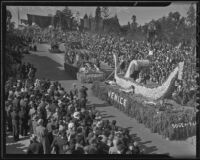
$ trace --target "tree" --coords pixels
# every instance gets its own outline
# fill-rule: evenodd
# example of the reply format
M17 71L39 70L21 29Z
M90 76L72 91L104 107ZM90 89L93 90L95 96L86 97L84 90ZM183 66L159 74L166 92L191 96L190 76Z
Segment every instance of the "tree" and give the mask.
M102 10L101 8L102 11L101 10L102 15L102 16L104 19L108 19L110 15L110 12L108 7L102 7Z
M65 17L67 18L71 18L73 14L72 15L72 11L69 9L70 8L66 6L63 10L64 11L62 11Z
M84 16L84 19L88 19L88 15L86 13Z
M101 18L101 8L99 6L96 8L95 17L96 27L96 31L99 31L99 26Z
M9 26L9 30L12 31L14 31L15 23L16 22L10 22Z
M135 23L136 21L136 16L134 15L133 14L131 20L132 18L132 23Z
M130 30L131 26L129 21L128 24L128 30Z
M117 15L114 15L116 16L106 19L104 19L103 23L104 21L104 32L107 32L112 33L110 32L115 33L119 33L120 29L120 26L119 21Z
M156 32L156 25L154 20L153 20L148 24L147 33L147 37L149 42L151 43L155 40Z
M187 19L186 19L189 24L189 26L195 26L196 21L195 18L196 20L195 16L196 17L195 13L195 9L193 5L194 4L191 4L187 13Z
M191 4L187 13L187 17L186 20L188 23L188 29L187 27L189 34L190 32L190 42L193 47L196 45L196 37L195 39L196 31L196 18L195 9L193 5L194 4Z
M11 25L11 20L12 16L11 12L8 10L6 10L6 23L7 31L9 31L13 28L14 30L14 26L11 26L15 23L13 22Z
M180 20L180 16L181 16L179 12L174 12L172 16L173 20L177 22Z
M80 26L80 13L81 12L77 11L75 17L75 19L76 27Z
M66 6L62 12L63 13L62 26L62 27L65 31L67 29L71 29L73 24L72 25L73 20L72 22L72 16L73 16L72 12L69 8L69 7Z
M54 18L54 26L56 27L57 26L61 27L62 25L62 17L63 19L62 12L59 10L57 10L55 15Z
M138 25L136 21L136 16L134 15L133 14L131 20L132 18L132 30L135 31L137 30L137 25Z
M14 68L17 63L21 61L22 55L20 52L17 52L14 50L11 48L17 46L17 47L22 44L21 41L21 39L19 37L19 33L16 32L16 30L14 30L15 23L13 22L11 22L12 15L10 11L8 10L6 10L6 22L7 28L6 32L5 51L5 64L6 62L5 71L5 79L6 81L9 76L14 76L15 72L14 73Z
M83 20L84 18L84 22L83 27L85 29L89 29L90 28L89 19L87 14L85 14Z
M93 19L92 13L90 13L89 18L89 30L91 30L92 26L92 17Z

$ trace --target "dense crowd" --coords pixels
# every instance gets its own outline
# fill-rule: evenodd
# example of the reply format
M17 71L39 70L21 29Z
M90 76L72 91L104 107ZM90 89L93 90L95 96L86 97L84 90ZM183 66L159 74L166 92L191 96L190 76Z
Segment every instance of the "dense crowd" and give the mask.
M119 64L121 72L122 73L126 72L130 62L134 59L148 59L152 62L148 69L140 71L136 76L135 80L140 80L140 83L145 85L152 84L160 85L166 80L169 75L179 62L184 61L184 65L183 80L176 83L176 89L173 94L172 98L179 103L185 106L190 100L195 101L195 91L197 88L196 77L197 79L196 65L195 60L196 62L194 51L192 47L184 44L179 46L175 47L170 44L156 41L151 44L146 41L137 42L133 40L128 40L119 35L107 34L93 34L86 32L71 31L69 32L58 32L57 37L58 41L60 39L65 41L66 45L66 53L67 61L72 64L76 63L76 49L86 50L90 53L88 58L88 54L84 54L87 61L94 59L96 64L100 69L100 62L106 62L109 66L114 67L113 53L117 54L119 58ZM80 42L81 45L70 46L71 42ZM78 65L81 66L81 64Z
M90 106L87 105L87 88L84 86L78 89L75 83L73 85L73 89L66 91L59 82L52 82L46 79L35 79L35 71L31 75L31 71L34 66L28 63L29 64L23 64L28 72L21 73L21 79L9 79L6 83L5 88L6 100L5 104L6 111L7 129L13 133L13 141L19 141L19 135L23 136L28 136L30 131L31 136L30 139L30 144L27 150L27 154L139 154L140 150L138 144L131 136L128 129L125 129L117 126L115 120L111 121L102 119L100 112L96 110L94 105Z
M29 50L30 49L29 46L32 41L32 38L28 36L24 36L21 32L17 32L11 32L7 33L6 38L5 49L4 53L5 51L5 80L10 76L17 76L17 73L20 68L20 67L22 64L22 59L24 55L24 54L28 54L30 53Z
M170 44L156 41L152 44L150 44L146 41L139 42L131 41L117 35L101 34L94 34L92 35L89 33L68 32L66 35L67 41L80 41L82 45L81 47L90 51L91 55L90 58L97 58L101 61L106 63L112 67L114 67L113 53L117 54L119 58L119 62L123 71L126 71L128 67L130 62L134 59L138 60L143 59L148 59L152 62L148 70L143 70L138 74L138 78L140 77L142 83L146 84L147 81L153 82L153 83L161 85L167 78L172 71L177 65L180 62L184 61L184 65L183 80L178 83L177 89L174 93L175 97L181 97L179 103L186 104L189 100L194 98L194 90L198 87L195 80L197 76L195 62L195 55L192 47L182 45L175 47Z

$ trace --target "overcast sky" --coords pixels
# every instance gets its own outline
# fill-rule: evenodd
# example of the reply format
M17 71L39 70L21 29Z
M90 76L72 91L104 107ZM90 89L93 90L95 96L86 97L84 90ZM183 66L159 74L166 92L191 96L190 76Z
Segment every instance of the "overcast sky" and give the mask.
M158 19L164 16L167 16L169 12L174 12L178 11L181 15L182 16L186 16L187 10L188 12L189 7L192 2L173 2L170 6L164 7L109 7L110 9L111 16L117 15L119 19L120 24L122 25L126 24L130 21L131 23L131 18L133 14L136 15L136 20L139 25L143 25L143 24L147 23L153 19ZM57 9L58 10L62 10L64 7L55 6L57 7L42 6L9 6L6 8L11 11L13 18L12 16L12 21L15 21L17 25L18 24L17 17L17 11L19 8L20 18L21 19L27 19L26 13L32 14L39 15L47 15L51 14L54 15ZM70 7L70 8L75 14L78 10L80 12L80 16L83 17L86 12L89 16L91 13L94 17L96 7ZM196 10L196 5L195 8Z

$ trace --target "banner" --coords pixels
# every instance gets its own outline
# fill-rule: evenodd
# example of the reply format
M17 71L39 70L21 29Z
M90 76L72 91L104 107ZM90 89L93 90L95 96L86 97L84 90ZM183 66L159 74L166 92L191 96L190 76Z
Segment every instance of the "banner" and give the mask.
M108 92L108 98L109 98L114 101L121 105L125 108L127 108L127 101L129 101L125 98L117 94L117 93L110 90Z

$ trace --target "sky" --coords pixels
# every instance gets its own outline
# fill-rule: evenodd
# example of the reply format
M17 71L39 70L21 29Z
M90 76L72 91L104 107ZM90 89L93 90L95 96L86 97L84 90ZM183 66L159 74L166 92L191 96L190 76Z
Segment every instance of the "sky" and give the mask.
M110 11L111 17L115 15L115 13L118 17L120 25L125 25L129 22L131 22L131 19L132 15L136 15L136 20L139 25L144 25L144 24L149 22L153 19L155 20L160 18L169 14L169 12L174 12L179 11L180 15L185 17L189 8L189 7L192 2L188 2L174 2L170 5L166 7L109 7ZM46 16L50 14L53 15L56 13L56 10L60 10L64 9L64 7L54 6L56 7L42 6L7 6L7 9L11 11L12 15L12 21L14 21L17 25L18 23L18 16L17 12L19 8L19 11L20 19L27 19L26 13L30 13L28 14L42 15ZM86 13L89 15L95 15L95 11L96 7L79 7L75 6L77 7L69 7L72 11L75 14L78 10L80 14L80 17L83 17ZM195 7L195 11L196 9L196 5L194 5Z

